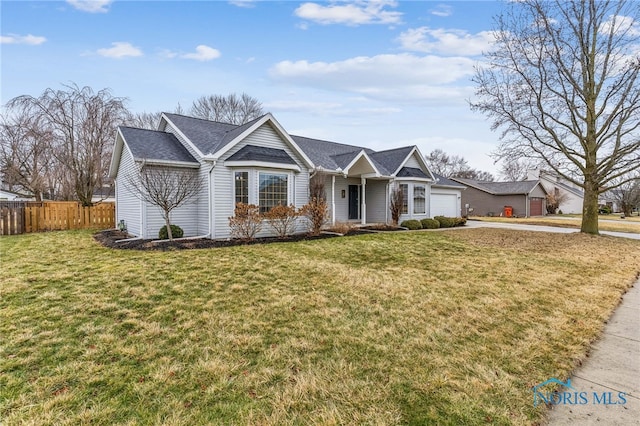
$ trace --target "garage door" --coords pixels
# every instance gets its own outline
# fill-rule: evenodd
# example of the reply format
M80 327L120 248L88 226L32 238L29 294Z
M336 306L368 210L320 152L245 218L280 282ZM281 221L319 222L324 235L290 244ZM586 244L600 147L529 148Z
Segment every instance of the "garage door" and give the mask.
M457 211L457 195L453 194L431 194L431 210L432 216L437 216L456 217L460 216L460 212Z
M542 216L543 214L543 199L541 198L531 198L530 201L530 216Z

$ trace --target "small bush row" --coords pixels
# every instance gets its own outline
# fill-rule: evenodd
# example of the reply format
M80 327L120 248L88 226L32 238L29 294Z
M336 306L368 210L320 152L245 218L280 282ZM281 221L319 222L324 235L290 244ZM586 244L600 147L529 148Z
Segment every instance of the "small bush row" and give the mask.
M432 219L428 218L420 220L412 219L403 221L400 226L404 227L410 230L427 229L449 228L453 227L464 226L466 223L466 218L457 218L451 217L437 216Z
M326 202L323 198L312 197L309 203L296 210L294 205L285 206L281 205L272 207L270 210L263 214L260 213L258 206L251 204L237 203L234 212L234 216L228 218L232 237L245 240L252 240L262 229L264 220L280 238L284 238L292 234L295 230L298 217L306 217L309 231L313 235L319 235L322 226L326 223L328 216L328 207Z

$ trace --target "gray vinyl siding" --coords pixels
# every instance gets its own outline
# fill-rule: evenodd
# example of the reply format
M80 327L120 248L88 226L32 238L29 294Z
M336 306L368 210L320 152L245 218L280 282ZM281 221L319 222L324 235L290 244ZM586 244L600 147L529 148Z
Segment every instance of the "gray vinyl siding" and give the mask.
M533 198L545 198L546 195L544 191L541 187L541 185L537 185L530 194L530 197Z
M128 189L127 182L130 176L136 176L137 170L133 158L125 145L122 150L119 166L115 180L116 186L116 218L117 222L124 220L129 234L136 236L141 236L141 229L140 225L141 221L141 202L132 191Z
M170 215L171 224L176 225L183 229L184 237L189 237L199 235L198 230L198 204L193 202L179 207L173 210ZM162 210L158 207L153 205L147 204L146 209L145 231L146 230L145 238L158 238L159 231L165 224Z
M366 183L365 199L366 205L366 221L369 223L386 223L389 216L387 213L387 207L388 181L384 180L367 180Z
M416 157L416 156L415 152L412 156L410 156L404 164L403 167L407 167L416 168L420 169L427 173L427 171L423 169L423 168Z
M472 187L467 187L462 193L462 198L461 202L462 206L468 203L469 207L474 209L469 214L473 216L487 216L490 212L494 215L499 216L503 211L505 206L509 206L513 207L513 214L519 216L524 216L527 214L526 203L526 195L493 195L479 190Z
M309 171L297 154L284 142L270 124L264 124L227 152L220 158L213 172L214 216L214 231L213 238L222 239L230 237L229 222L228 218L233 215L235 201L233 171L249 171L249 203L257 203L258 195L258 172L267 171L278 173L288 173L289 201L299 208L308 202ZM290 157L294 159L302 171L297 172L284 169L250 168L231 168L224 166L224 161L246 145L253 145L284 150ZM263 228L258 237L274 235L271 229L265 222ZM299 222L298 231L301 232L307 228L302 219Z

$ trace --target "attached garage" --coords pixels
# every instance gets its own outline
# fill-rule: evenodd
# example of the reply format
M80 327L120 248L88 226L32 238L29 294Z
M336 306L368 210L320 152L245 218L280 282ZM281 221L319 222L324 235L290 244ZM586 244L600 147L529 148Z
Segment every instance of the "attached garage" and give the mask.
M456 194L438 194L432 192L431 203L432 203L431 210L432 217L436 216L457 217L461 215L457 207L458 203L458 199Z
M530 198L530 216L541 216L543 215L543 211L544 199L542 198Z
M438 175L434 174L437 180L435 184L432 185L430 201L430 217L440 216L453 217L459 217L462 215L461 208L461 193L466 187L458 183Z

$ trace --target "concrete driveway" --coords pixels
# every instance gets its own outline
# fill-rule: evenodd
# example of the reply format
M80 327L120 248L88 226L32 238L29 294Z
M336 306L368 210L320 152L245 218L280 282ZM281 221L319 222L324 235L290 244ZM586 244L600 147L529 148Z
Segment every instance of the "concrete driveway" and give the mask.
M497 222L487 222L475 220L468 220L466 227L469 228L497 228L530 231L541 232L564 233L574 233L579 232L579 229L573 228L566 228L550 226L546 226L523 224L517 224ZM630 233L606 231L600 231L601 234L625 238L640 240L640 233Z

